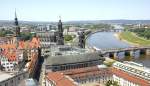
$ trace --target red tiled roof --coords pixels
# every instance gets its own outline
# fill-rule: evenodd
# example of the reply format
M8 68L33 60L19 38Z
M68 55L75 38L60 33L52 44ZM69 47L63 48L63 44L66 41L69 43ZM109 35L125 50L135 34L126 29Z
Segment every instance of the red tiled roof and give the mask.
M77 86L72 82L74 81L69 80L65 75L59 72L49 72L47 75L47 79L55 82L56 86Z
M85 78L85 76L95 76L100 75L104 76L102 75L106 76L109 75L107 76L112 76L112 74L113 74L122 78L124 78L124 79L139 85L142 86L150 86L150 85L149 81L143 79L133 75L129 74L128 73L118 69L111 67L113 68L103 68L99 69L98 67L94 66L95 67L90 67L75 69L67 70L63 71L55 72L48 73L47 77L48 79L53 81L56 82L56 86L66 86L67 82L63 81L60 80L65 80L64 77L64 75L67 75L71 77L72 78L78 77L83 78ZM73 85L69 85L67 86L71 86Z
M133 75L129 74L128 73L121 70L120 69L112 68L113 75L114 73L115 75L125 79L126 80L127 80L134 83L139 84L141 86L150 86L150 85L149 81L143 79Z
M30 47L32 48L36 48L40 47L40 41L38 37L33 37L33 38L30 43Z
M73 69L69 70L61 71L62 72L66 75L68 75L73 78L80 77L81 78L85 78L85 76L95 76L99 75L103 76L101 75L106 76L112 76L112 73L109 68L102 68L100 69L96 66L92 67L87 67L83 68Z
M17 44L4 44L0 45L0 49L1 48L4 50L0 53L3 55L7 57L9 61L13 61L17 60L16 55L16 49L26 49L27 47L32 48L37 48L41 45L40 44L39 38L35 37L34 37L31 42L27 41L28 42L20 41L18 42L19 44L17 48Z
M20 41L19 43L19 47L17 48L21 49L25 49L25 42L24 41Z

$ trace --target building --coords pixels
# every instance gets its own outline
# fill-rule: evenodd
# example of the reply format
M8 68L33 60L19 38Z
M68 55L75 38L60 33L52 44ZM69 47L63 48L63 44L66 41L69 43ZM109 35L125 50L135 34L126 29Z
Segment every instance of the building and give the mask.
M46 86L67 86L65 85L70 86L77 86L77 83L73 81L70 77L67 76L62 73L56 72L49 72L46 77Z
M18 37L20 36L20 26L19 25L17 15L15 10L15 28L16 28L15 32L15 36Z
M107 82L105 81L112 80L112 73L110 69L111 68L106 68L104 67L102 68L98 66L92 66L94 67L89 67L83 68L73 69L61 71L53 72L48 72L48 74L46 76L46 86L60 86L57 83L57 81L60 85L61 83L61 86L65 86L66 84L67 83L68 83L67 85L69 86L88 86L86 85L91 86L100 86L100 84L102 85L103 83L103 85ZM68 82L63 81L66 78ZM61 82L62 79L63 82ZM71 83L70 85L68 84L70 83ZM72 85L73 82L74 85Z
M42 57L41 56L41 48L37 48L39 49L31 49L35 52L33 53L31 53L31 57L32 57L30 62L28 62L29 66L28 67L29 76L30 78L34 78L35 80L37 72L38 68L39 70L39 66L38 66L40 61Z
M40 46L38 38L34 37L36 38L34 38L29 42L30 41L26 42L22 41L18 41L17 44L12 42L11 43L3 44L0 45L0 50L1 48L0 55L0 61L1 61L0 65L3 66L6 71L14 71L14 70L16 66L19 67L19 65L24 65L23 64L23 63L26 59L26 61L31 61L32 56L30 55L37 52L35 50L35 52L31 49L35 49L34 50L38 48ZM20 68L24 68L21 66L20 66ZM25 66L25 63L24 64Z
M140 64L139 64L132 62L127 62L123 63L119 62L115 62L113 65L114 68L112 69L114 81L116 81L120 84L118 85L125 86L150 86L150 70L146 68Z
M64 42L63 29L61 20L59 20L58 25L58 29L56 30L44 31L36 32L36 36L40 39L40 45L42 49L42 54L43 56L48 54L45 53L52 51L51 50L50 48L56 45L64 45Z
M48 31L46 32L36 32L36 36L38 37L40 42L40 46L42 49L42 54L43 56L46 55L47 51L50 52L51 45L52 46L56 45L56 36L57 34L56 33L58 32L54 31Z
M2 66L2 70L5 71L14 71L17 64L18 64L16 60L15 59L15 55L11 55L14 57L11 57L11 61L6 57L4 55L0 55L0 65Z
M50 76L48 81L46 77L46 79L46 86L58 86L53 82L59 81L59 78L58 77L66 76L67 77L73 82L71 83L77 83L76 86L102 86L100 85L104 86L105 85L107 81L111 80L116 81L118 82L119 86L150 86L150 82L149 81L142 78L139 78L139 77L126 72L122 70L118 69L114 67L107 67L91 66L93 67L88 67L82 68L72 69L60 71L52 72L48 72L48 74L51 74L52 77L51 78ZM58 79L55 81L53 81L53 77L54 78ZM49 83L51 84L47 84L47 83ZM48 76L49 76L49 75L45 75ZM59 82L62 83L64 82Z
M85 48L85 36L84 32L80 31L79 33L78 31L79 38L79 42L78 46L81 48Z
M59 71L72 69L81 68L94 66L102 64L105 59L104 58L99 56L98 52L93 52L95 53L87 53L76 55L68 55L64 56L60 55L54 56L49 56L46 61L46 66L45 64L46 70L47 72L52 71Z
M127 61L123 63L119 62L116 62L112 65L116 68L119 69L131 74L142 78L148 80L150 80L150 69L147 68L140 64L138 64L134 62L127 62Z
M75 55L79 54L77 55L82 54L90 52L86 49L82 49L77 47L66 45L54 45L50 47L50 53L49 51L50 54L48 55L54 56L61 55L65 56L66 55Z
M89 83L97 84L101 84L99 83L104 84L109 80L110 80L114 79L112 77L112 73L110 68L102 67L104 68L99 67L99 64L98 66L88 67L84 68L74 69L62 71L63 73L63 74L67 75L72 78L75 82L77 82L79 86L85 85L86 86L86 84L91 84Z
M56 43L56 31L52 31L48 32L38 32L37 31L36 36L39 37L41 43L41 47L45 48L46 47L50 47L51 42L52 43Z
M149 81L142 78L140 78L136 76L121 70L114 68L112 70L113 74L113 78L115 82L116 80L118 82L120 86L150 86L150 82Z
M3 44L8 43L9 42L9 38L4 37L0 37L0 45Z
M33 37L31 41L30 40L26 41L22 40L20 34L20 28L16 14L15 12L15 34L11 36L2 38L1 41L2 41L0 47L0 62L1 70L7 72L12 73L17 71L17 74L19 74L24 70L28 70L30 76L34 76L36 71L34 70L38 69L38 65L37 67L39 61L41 57L40 41L38 37ZM6 84L5 86L7 86ZM15 84L14 86L16 86ZM29 65L26 65L27 64Z
M28 78L28 72L26 71L18 72L12 73L8 73L1 71L0 72L0 78L1 76L0 81L0 86L18 86L19 83L23 80Z
M58 23L58 29L56 39L57 37L57 45L64 45L64 41L63 30L61 19L60 19Z

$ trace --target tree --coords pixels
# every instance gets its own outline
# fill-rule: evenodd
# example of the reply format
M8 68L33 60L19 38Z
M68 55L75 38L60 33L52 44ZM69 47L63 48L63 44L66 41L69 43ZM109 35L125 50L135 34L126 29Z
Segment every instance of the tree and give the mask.
M3 28L0 32L0 37L4 37L8 34L13 34L13 32L9 30L5 30Z
M65 35L64 37L65 41L69 41L73 40L73 37L70 35Z
M111 80L107 81L105 85L108 86L119 86L117 81L116 81Z
M32 33L23 33L23 31L20 35L23 41L24 40L28 40L32 39L33 35Z
M129 30L135 33L139 36L147 39L150 39L150 28L136 28L133 30Z

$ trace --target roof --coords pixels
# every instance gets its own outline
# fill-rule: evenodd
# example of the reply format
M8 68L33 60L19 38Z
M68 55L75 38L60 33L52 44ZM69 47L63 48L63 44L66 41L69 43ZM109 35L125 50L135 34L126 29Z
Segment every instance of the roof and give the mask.
M121 70L116 68L112 68L112 70L113 74L122 78L124 78L124 79L129 81L140 85L141 86L150 86L150 82L141 78L138 77L130 74Z
M43 32L37 32L36 34L39 38L48 37L46 38L53 36L55 36L56 31L52 31L48 32L50 31L46 32L45 31Z
M67 86L65 85L70 86L77 86L72 79L67 76L66 77L63 73L55 72L49 72L47 75L46 79L52 81L54 81L53 85L55 82L56 86Z
M40 47L40 41L38 37L33 37L30 43L30 47L32 48L36 48Z
M15 50L11 51L11 52L7 49L3 50L0 54L0 56L4 56L3 57L8 59L8 61L16 61L17 57L16 59L16 54Z
M48 58L46 61L46 64L49 65L57 65L62 64L73 63L82 62L94 60L104 59L102 56L101 58L97 52L93 52L95 53L88 53L76 55L69 55L63 56L61 55L49 57Z
M1 43L0 48L2 48L2 51L0 53L6 57L6 59L7 57L9 61L16 61L17 59L16 53L18 53L18 51L16 50L20 49L35 48L41 47L40 46L40 42L38 37L33 37L31 41L18 41L18 45L19 44L17 48L17 44L13 43L14 44L7 43L9 44L2 44Z
M62 72L66 75L71 76L69 77L74 78L78 77L83 78L89 76L98 76L98 75L107 77L110 76L108 77L112 76L112 71L111 73L110 68L99 68L96 66L92 66L94 67L88 67L82 68L67 70L63 71L59 71Z

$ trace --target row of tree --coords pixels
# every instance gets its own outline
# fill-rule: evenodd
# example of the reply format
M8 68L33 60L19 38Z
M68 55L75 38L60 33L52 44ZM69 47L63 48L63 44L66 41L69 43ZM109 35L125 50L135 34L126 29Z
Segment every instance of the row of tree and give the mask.
M22 39L23 40L28 40L33 39L31 38L35 35L34 34L25 32L21 32L20 36ZM10 35L8 34L12 34L13 36L14 32L13 31L7 30L0 30L0 37L4 37Z
M4 37L8 34L13 34L13 32L9 30L0 30L0 37Z
M83 28L92 29L113 29L114 27L112 25L108 24L99 23L97 24L74 24L75 27ZM68 28L72 26L70 25L65 25L64 28L67 29Z
M88 24L86 25L81 26L84 28L95 29L110 29L115 28L109 24Z
M150 39L150 28L139 28L135 29L130 30L134 32L137 34L137 35L146 39Z

